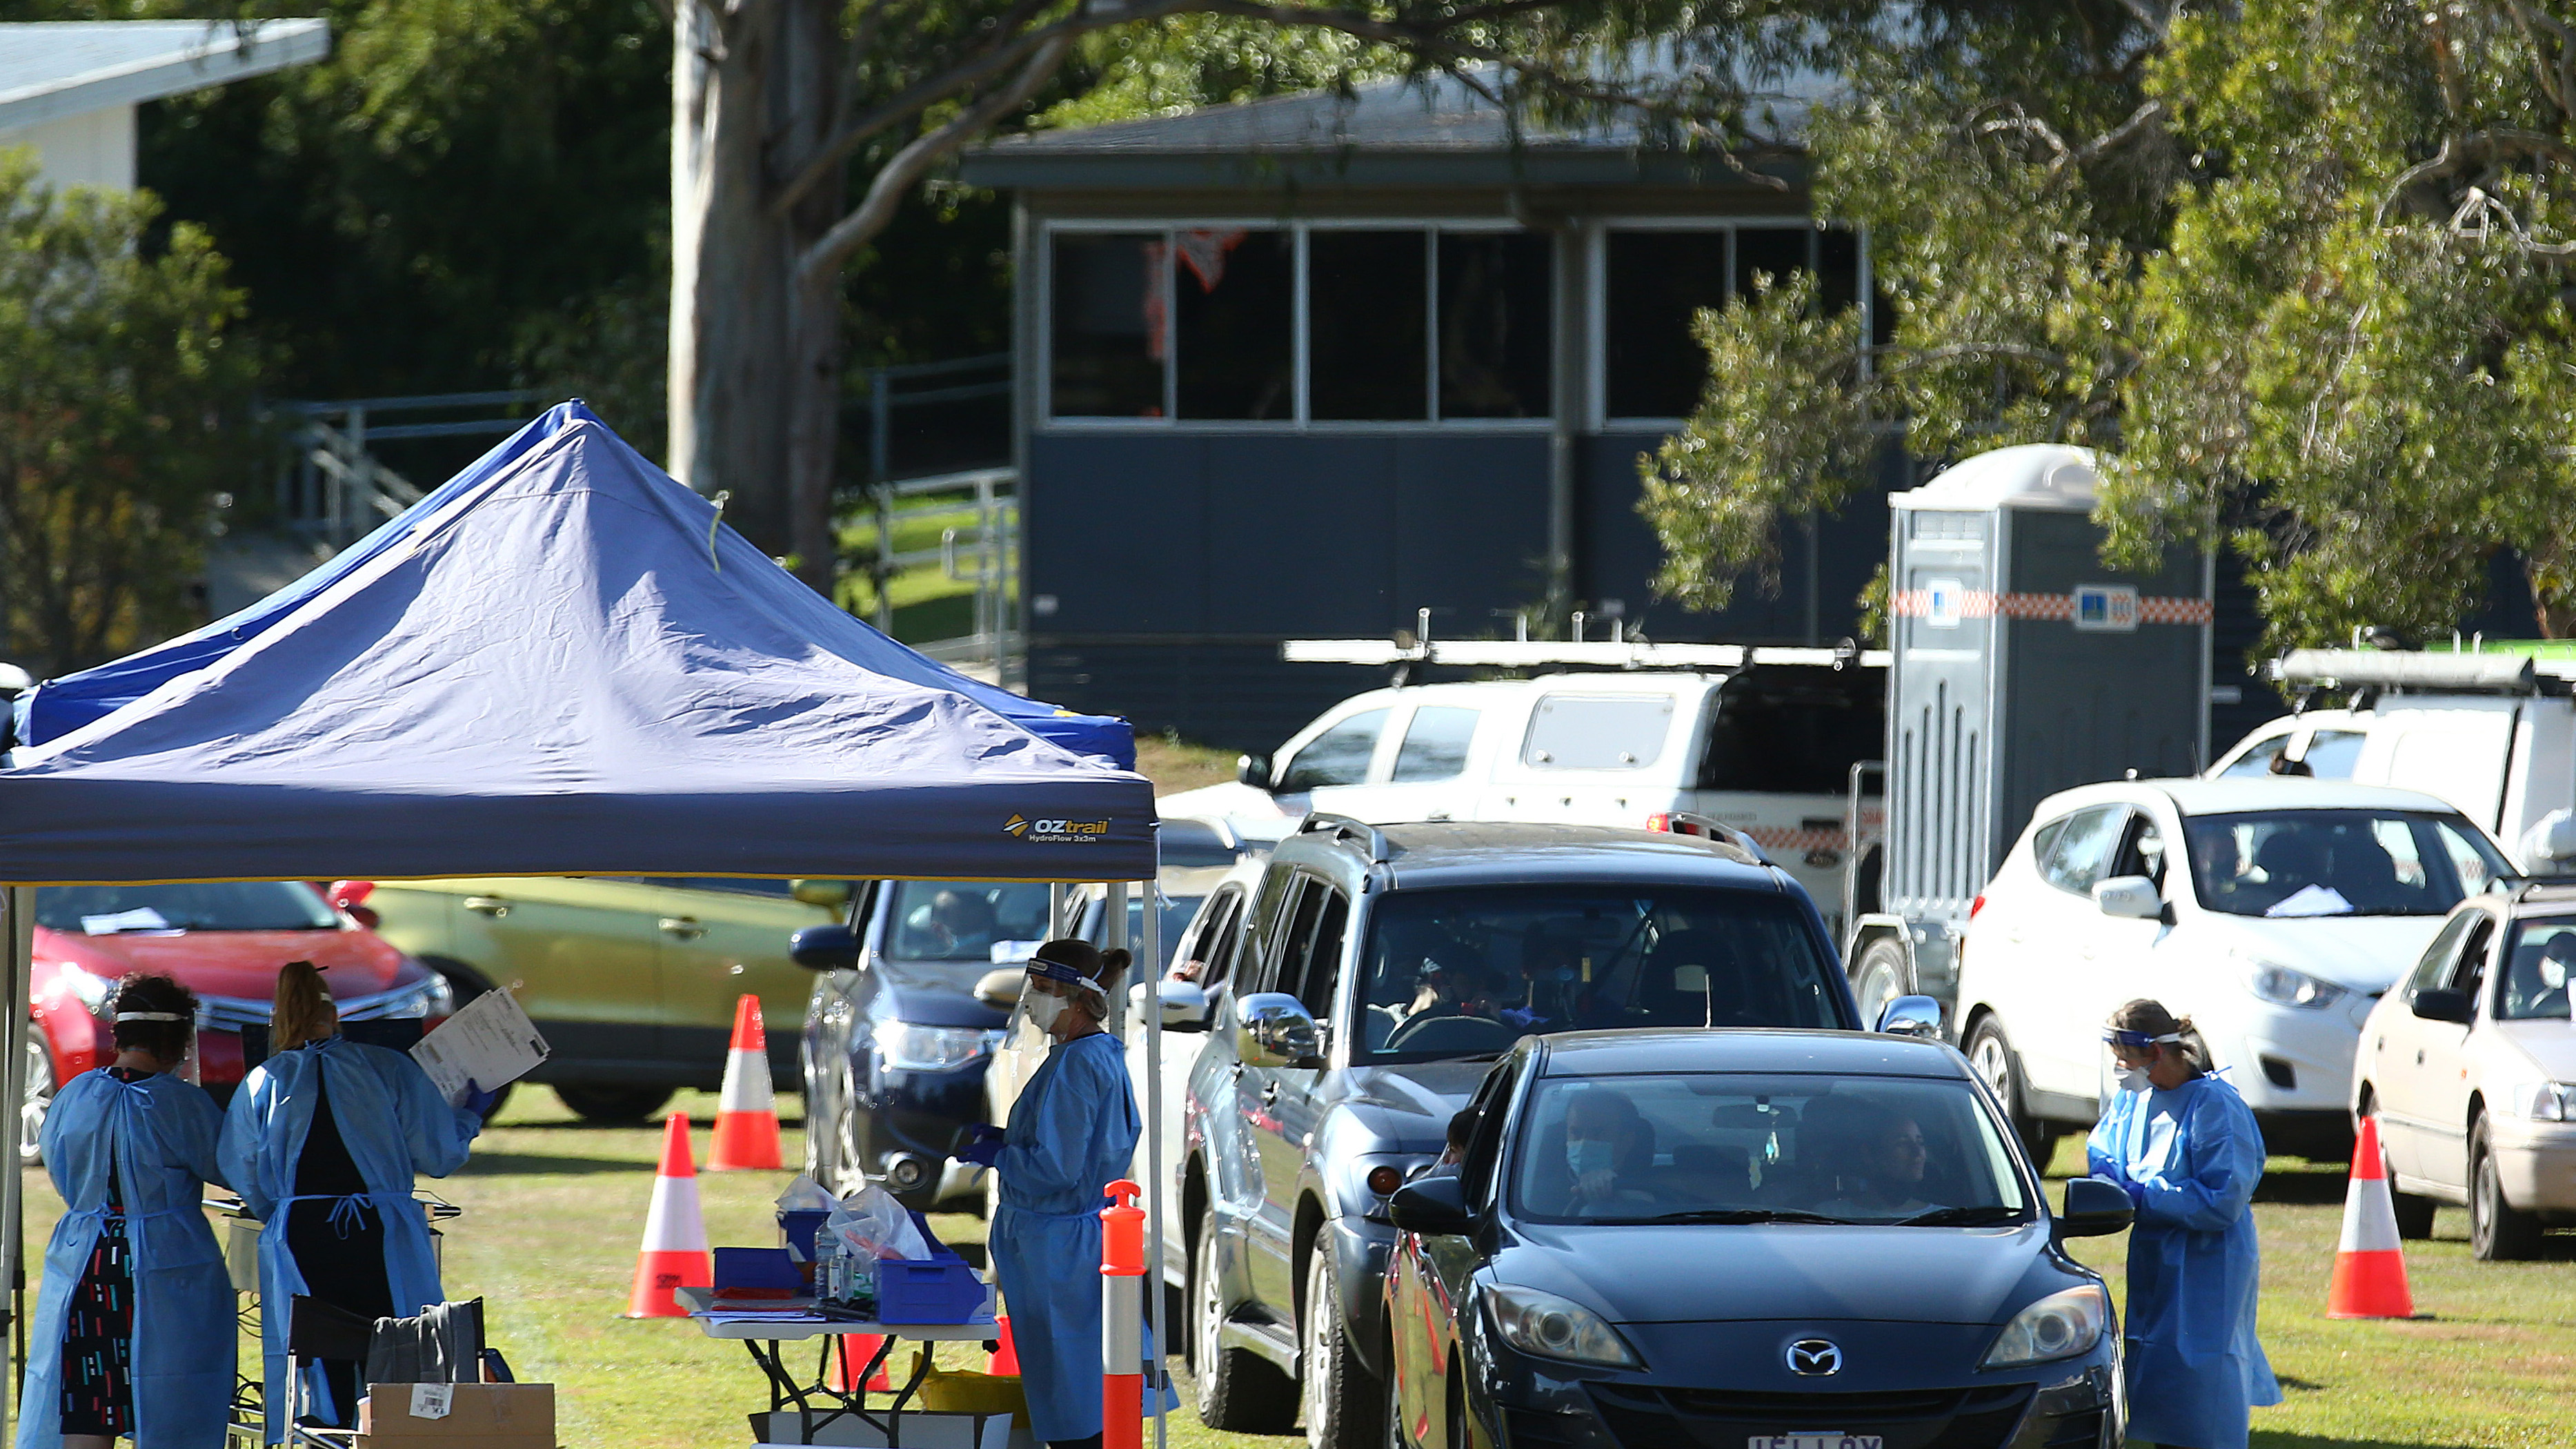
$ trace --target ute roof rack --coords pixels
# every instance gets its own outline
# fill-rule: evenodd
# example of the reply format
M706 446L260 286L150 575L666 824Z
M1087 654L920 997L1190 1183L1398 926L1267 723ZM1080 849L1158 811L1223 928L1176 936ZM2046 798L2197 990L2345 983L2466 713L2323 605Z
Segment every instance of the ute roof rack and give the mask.
M2272 662L2268 671L2278 682L2311 688L2350 689L2408 693L2476 693L2527 696L2566 691L2566 679L2555 671L2545 671L2531 654L2495 652L2417 652L2409 650L2347 649L2294 649Z
M1370 864L1384 863L1391 859L1392 847L1382 829L1349 816L1327 812L1310 812L1298 825L1296 834L1329 833L1335 840L1358 839L1362 844Z
M1735 670L1760 665L1796 665L1816 667L1888 667L1891 657L1888 651L1813 647L1759 646L1732 644L1661 644L1642 641L1452 640L1408 642L1379 639L1309 639L1284 641L1280 647L1283 662L1393 666L1398 664L1498 668L1526 668L1573 665L1639 670Z

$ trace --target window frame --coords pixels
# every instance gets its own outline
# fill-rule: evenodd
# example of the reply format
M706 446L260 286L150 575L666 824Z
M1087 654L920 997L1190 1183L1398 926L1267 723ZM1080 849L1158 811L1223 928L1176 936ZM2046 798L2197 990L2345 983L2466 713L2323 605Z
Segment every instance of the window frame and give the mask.
M1562 334L1564 249L1583 246L1580 238L1552 228L1525 226L1509 218L1397 216L1280 219L1276 216L1165 216L1136 218L1047 218L1038 226L1034 308L1027 314L1037 345L1030 373L1036 404L1031 426L1038 432L1140 429L1190 431L1361 434L1424 432L1549 432L1556 426L1557 399L1552 386L1548 415L1524 418L1442 418L1439 414L1440 381L1438 239L1441 234L1530 234L1550 241L1550 377L1560 370L1568 340ZM1177 231L1235 229L1289 233L1293 246L1291 314L1292 413L1288 419L1179 418L1178 370L1168 356L1163 365L1162 417L1056 416L1053 412L1055 240L1059 235L1161 234L1166 240L1166 260L1158 279L1165 318L1173 317L1174 285L1168 238ZM1311 415L1309 312L1309 237L1316 231L1421 232L1425 256L1425 418L1393 420L1314 419Z
M1624 214L1587 219L1579 229L1583 324L1579 419L1588 432L1672 432L1684 424L1685 418L1611 413L1607 393L1608 240L1612 232L1722 230L1729 232L1725 270L1730 292L1737 267L1735 231L1765 229L1803 229L1811 233L1807 253L1810 271L1819 271L1821 239L1828 230L1850 231L1857 243L1856 302L1864 346L1875 334L1873 273L1868 228L1813 214L1798 216L1733 214L1694 216Z

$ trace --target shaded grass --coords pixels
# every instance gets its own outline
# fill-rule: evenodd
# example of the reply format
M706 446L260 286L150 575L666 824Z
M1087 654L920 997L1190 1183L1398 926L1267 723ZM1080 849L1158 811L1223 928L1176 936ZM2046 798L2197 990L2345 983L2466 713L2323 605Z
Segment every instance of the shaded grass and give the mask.
M1150 780L1159 796L1234 780L1237 768L1238 753L1181 740L1176 734L1139 734L1137 738L1138 770Z

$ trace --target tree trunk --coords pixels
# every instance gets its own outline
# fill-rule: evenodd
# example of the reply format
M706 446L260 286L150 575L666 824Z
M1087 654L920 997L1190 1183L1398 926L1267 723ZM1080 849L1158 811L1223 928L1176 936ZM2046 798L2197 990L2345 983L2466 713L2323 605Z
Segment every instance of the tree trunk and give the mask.
M843 59L838 10L823 0L744 6L728 28L702 3L675 6L672 186L673 259L669 357L670 472L699 493L731 492L725 518L766 553L794 557L800 577L829 595L835 550L830 515L837 435L841 347L838 286L805 290L796 283L798 257L837 217L845 191L837 181L816 187L784 214L772 200L778 178L794 174L833 125Z

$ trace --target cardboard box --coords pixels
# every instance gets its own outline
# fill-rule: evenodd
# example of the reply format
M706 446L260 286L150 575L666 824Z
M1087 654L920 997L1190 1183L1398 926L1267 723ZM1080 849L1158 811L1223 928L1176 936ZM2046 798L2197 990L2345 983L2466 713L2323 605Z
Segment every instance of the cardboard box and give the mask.
M556 1449L554 1385L470 1383L423 1385L381 1383L373 1385L360 1403L359 1445L399 1448L473 1444L482 1449ZM443 1390L448 1410L442 1417L419 1413Z
M1008 1414L988 1415L908 1410L899 1419L902 1449L1038 1449L1027 1427ZM882 1449L890 1443L887 1436L856 1415L831 1416L823 1410L788 1410L749 1416L757 1446L808 1445L846 1446L850 1449ZM881 1418L887 1417L883 1408L873 1410Z

